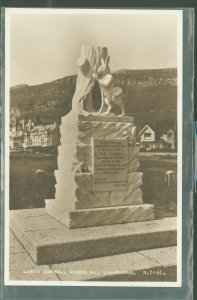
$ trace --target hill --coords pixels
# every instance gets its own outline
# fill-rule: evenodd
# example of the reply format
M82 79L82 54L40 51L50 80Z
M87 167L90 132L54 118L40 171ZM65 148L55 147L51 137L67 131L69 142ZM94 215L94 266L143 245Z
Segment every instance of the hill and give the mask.
M137 123L141 126L148 121L153 123L164 122L176 123L177 93L177 69L158 69L156 70L120 70L113 73L117 85L123 88L125 95L125 104L127 113L136 116ZM47 122L58 120L70 110L73 95L75 90L76 80L76 76L68 76L51 82L33 86L21 85L10 88L10 106L12 111L18 111L20 117L29 118L38 118Z

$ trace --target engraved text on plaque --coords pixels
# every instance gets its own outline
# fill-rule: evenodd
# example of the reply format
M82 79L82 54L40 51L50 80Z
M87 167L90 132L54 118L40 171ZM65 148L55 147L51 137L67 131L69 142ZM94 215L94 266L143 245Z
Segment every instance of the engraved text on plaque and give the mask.
M93 139L93 191L113 191L126 190L128 187L127 183L128 173L128 141L125 139Z

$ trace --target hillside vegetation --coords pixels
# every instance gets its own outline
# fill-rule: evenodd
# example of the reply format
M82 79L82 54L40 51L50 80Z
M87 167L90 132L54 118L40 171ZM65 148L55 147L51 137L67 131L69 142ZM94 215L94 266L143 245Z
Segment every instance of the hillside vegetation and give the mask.
M153 125L159 122L164 123L169 122L173 124L176 123L177 95L177 69L160 69L158 70L121 70L113 72L117 85L122 87L125 95L125 103L127 114L134 115L139 127L148 122ZM22 85L11 87L10 92L11 111L18 110L20 117L31 118L38 118L47 122L58 120L71 109L72 98L75 90L76 80L76 76L68 76L51 82L32 86Z

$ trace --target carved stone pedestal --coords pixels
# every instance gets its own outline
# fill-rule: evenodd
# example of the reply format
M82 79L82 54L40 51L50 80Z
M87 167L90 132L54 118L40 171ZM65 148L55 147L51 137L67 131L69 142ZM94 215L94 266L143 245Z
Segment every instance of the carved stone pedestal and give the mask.
M62 124L60 128L61 134L61 144L58 149L58 169L55 173L57 183L55 199L46 201L46 213L53 217L70 228L75 228L114 224L135 222L154 219L154 205L143 204L142 193L140 187L142 183L142 173L137 171L139 164L137 159L138 149L135 145L135 127L133 118L128 116L119 117L117 116L110 116L90 115L85 117L80 115L76 117L71 111L68 115L62 118Z

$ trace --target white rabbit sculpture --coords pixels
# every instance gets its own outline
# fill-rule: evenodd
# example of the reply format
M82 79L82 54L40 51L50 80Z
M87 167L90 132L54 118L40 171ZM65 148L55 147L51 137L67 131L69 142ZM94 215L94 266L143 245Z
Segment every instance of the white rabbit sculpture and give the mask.
M108 55L105 61L101 57L101 65L98 70L97 74L93 73L92 78L93 76L93 79L98 81L101 90L102 98L102 102L101 107L98 113L102 113L105 103L107 106L107 111L102 114L106 115L110 115L112 114L111 112L114 106L115 105L119 106L121 110L121 116L125 115L125 109L123 99L123 93L122 88L114 86L114 77L110 74L110 70L109 65L110 58Z

